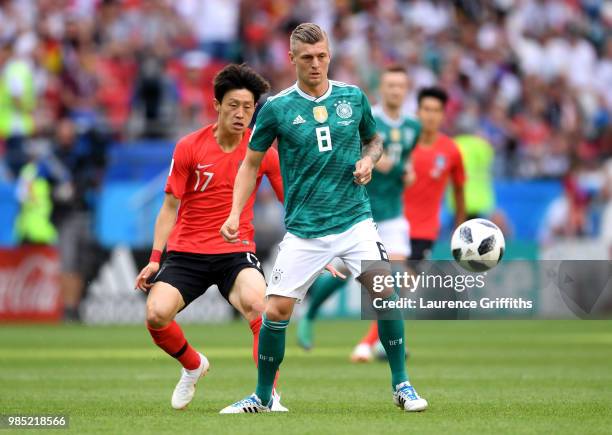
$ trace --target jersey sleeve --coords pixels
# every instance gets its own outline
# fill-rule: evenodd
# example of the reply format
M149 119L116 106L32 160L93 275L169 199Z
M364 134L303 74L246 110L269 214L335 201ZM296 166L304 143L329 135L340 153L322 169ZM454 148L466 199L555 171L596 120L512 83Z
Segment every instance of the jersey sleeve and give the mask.
M361 95L362 111L362 115L361 120L359 126L359 130L360 136L362 140L367 140L372 138L376 133L376 122L373 116L370 104L365 94L360 90Z
M259 112L249 141L249 148L255 151L264 152L271 146L277 135L277 127L278 125L271 101L267 101L263 106Z
M179 141L175 148L165 189L165 192L173 195L181 200L187 188L187 184L191 173L192 163L192 159L187 144L183 141Z
M454 185L462 186L465 182L465 174L462 156L460 151L457 145L451 142L452 148L452 160L453 164L451 170L451 174L452 180Z
M394 166L390 172L391 175L400 179L403 177L406 167L407 163L410 159L410 156L415 147L418 142L421 130L421 125L419 123L414 125L414 129L415 133L413 137L407 147L403 149L402 154L402 158Z
M278 153L275 148L270 148L264 157L263 163L262 164L263 172L267 177L279 201L283 203L284 199L283 182L281 173Z

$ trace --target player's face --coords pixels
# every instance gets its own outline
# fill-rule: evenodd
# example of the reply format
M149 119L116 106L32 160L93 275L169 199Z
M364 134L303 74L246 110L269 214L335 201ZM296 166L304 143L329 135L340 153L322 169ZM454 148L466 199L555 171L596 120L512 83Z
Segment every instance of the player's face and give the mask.
M331 59L327 39L313 44L297 42L293 51L289 53L291 61L296 67L298 82L302 83L308 87L314 88L324 82L327 78L330 60Z
M381 76L380 92L383 105L393 108L398 108L402 106L407 94L409 85L407 73L399 72L386 72Z
M253 94L248 89L236 89L230 91L225 94L221 103L215 100L215 108L218 113L218 126L224 130L232 134L242 134L251 122L254 113L255 103Z
M444 120L444 106L442 102L435 98L426 97L422 99L421 103L419 105L417 115L422 124L424 131L431 132L437 132L441 127Z

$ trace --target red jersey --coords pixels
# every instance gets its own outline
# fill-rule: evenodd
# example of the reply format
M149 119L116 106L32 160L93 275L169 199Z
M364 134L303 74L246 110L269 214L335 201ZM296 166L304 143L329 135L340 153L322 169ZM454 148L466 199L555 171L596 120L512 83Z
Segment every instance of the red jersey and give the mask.
M272 148L265 155L257 177L256 189L248 200L240 218L239 234L241 241L237 243L226 242L220 234L220 229L231 211L234 182L240 165L245 156L251 131L247 129L241 142L234 151L227 153L222 150L213 133L213 125L209 125L182 138L176 146L165 190L181 200L176 223L167 242L167 251L174 251L205 254L216 254L240 252L255 252L253 217L253 207L255 199L255 193L262 179L263 175L267 176L279 200L283 199L283 187L277 151Z
M440 229L440 211L444 193L450 176L454 185L463 185L465 177L461 155L457 146L449 137L439 133L436 141L429 147L418 144L410 156L416 175L416 181L404 190L404 213L410 225L410 237L416 239L436 240Z

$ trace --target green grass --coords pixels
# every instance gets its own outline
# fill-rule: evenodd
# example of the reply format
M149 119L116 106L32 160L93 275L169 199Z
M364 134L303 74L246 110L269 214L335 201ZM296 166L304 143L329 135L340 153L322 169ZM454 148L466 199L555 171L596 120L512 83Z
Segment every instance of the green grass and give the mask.
M179 366L153 345L144 327L15 326L0 326L0 414L68 414L72 433L152 434L217 433L399 433L609 433L612 426L612 323L605 321L422 321L407 323L407 340L411 353L409 371L413 383L431 405L425 413L411 414L401 412L392 405L387 364L351 365L347 357L354 343L367 326L366 322L326 322L317 324L317 347L308 354L295 347L295 329L289 330L287 354L282 368L280 388L284 403L292 411L287 414L220 416L218 410L254 391L256 374L251 361L251 332L244 323L185 326L187 337L211 359L211 371L200 385L195 400L185 412L170 409L170 396L179 373Z

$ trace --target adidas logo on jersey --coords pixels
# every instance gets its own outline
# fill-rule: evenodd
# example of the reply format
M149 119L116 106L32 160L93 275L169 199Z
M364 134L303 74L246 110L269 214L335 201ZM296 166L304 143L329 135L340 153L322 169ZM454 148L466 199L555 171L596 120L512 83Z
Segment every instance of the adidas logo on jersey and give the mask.
M298 115L293 121L293 125L295 125L302 124L306 122L301 116L302 115Z

